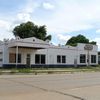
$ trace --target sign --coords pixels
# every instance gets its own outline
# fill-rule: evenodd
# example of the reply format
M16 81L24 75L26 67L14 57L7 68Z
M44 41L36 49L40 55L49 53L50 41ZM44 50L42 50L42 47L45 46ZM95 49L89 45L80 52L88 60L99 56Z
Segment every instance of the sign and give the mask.
M84 47L85 50L92 50L93 49L93 45L89 44L86 44Z

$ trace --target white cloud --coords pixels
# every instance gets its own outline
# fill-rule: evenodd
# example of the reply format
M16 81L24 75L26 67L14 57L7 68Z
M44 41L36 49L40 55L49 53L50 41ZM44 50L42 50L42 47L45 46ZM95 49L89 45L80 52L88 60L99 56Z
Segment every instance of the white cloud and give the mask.
M22 23L20 22L32 21L39 25L45 25L47 26L47 30L51 35L56 33L57 35L58 33L57 37L61 43L61 41L69 40L68 39L69 35L66 36L62 33L66 33L70 32L83 30L88 29L96 28L96 29L100 27L95 26L99 23L100 23L100 0L86 0L82 1L78 0L55 0L52 2L48 0L26 0L28 1L26 5L24 5L24 7L20 9L21 10L15 13L17 14L10 18L12 18L14 19L13 21L9 19L7 20L9 21L1 20L0 21L0 28L1 26L3 30L8 29L12 26L14 27L16 25ZM100 30L97 30L97 34L98 32L99 34ZM43 13L44 15L46 17L43 17ZM99 42L99 39L95 39L98 40ZM48 10L43 10L46 9ZM47 11L50 10L52 11ZM42 18L41 16L42 14Z
M66 36L61 34L57 34L57 38L58 36L59 40L66 41L72 37L70 35L66 35Z
M12 32L11 31L11 24L13 24L9 21L4 20L0 20L0 40L3 40L5 38L9 38L10 39L14 37Z
M18 25L23 22L32 21L32 15L37 8L38 8L40 4L39 4L33 0L27 0L27 4L26 5L25 4L23 8L19 8L18 11L17 13L16 11L16 15L10 16L8 15L8 19L7 18L7 17L3 16L1 20L0 18L0 39L3 40L3 38L13 38L14 37L12 31L15 26ZM6 19L8 20L4 20Z
M21 12L17 13L17 16L15 22L19 21L18 22L18 23L30 21L32 21L32 15L35 11L35 10L41 5L33 0L28 0L27 4L23 7L25 8L20 9L20 11Z
M40 3L35 1L36 0L28 0L27 4L26 4L22 10L23 12L28 13L34 13L37 7L38 8L40 5Z
M56 7L52 4L48 2L43 2L43 5L44 9L51 10L55 8Z
M57 34L56 37L57 35L56 39L57 38L60 44L65 44L67 41L68 40L72 37L69 35Z
M10 39L14 38L13 32L12 34L11 32L0 29L0 40L1 40L5 39L3 38Z
M24 22L32 20L31 19L31 17L29 13L24 13L26 12L22 13L24 12L20 13L18 13L17 16L18 20Z
M95 33L100 33L100 29L99 29L95 31L97 32Z
M99 51L100 49L100 38L99 37L94 39L91 41L96 41L98 46Z
M4 20L0 20L0 28L5 30L9 30L9 28L11 24L10 22Z
M100 13L99 15L100 9L100 1L96 0L96 1L91 0L93 1L88 0L87 2L86 0L84 1L79 2L79 0L65 0L61 1L55 0L56 2L57 3L55 8L56 8L54 13L50 15L51 17L51 19L46 19L48 20L42 19L44 18L39 19L38 23L42 23L47 25L48 31L52 33L53 32L60 33L67 32L78 31L82 30L95 28L97 23L100 23Z

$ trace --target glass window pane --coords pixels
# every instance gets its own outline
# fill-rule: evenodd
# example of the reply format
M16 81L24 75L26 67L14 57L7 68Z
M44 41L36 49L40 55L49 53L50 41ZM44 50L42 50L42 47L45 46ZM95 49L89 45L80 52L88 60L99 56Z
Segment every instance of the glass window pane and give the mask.
M41 55L41 64L45 64L45 55Z
M91 55L91 63L96 63L96 55Z
M62 63L66 63L66 56L62 56Z
M84 54L80 54L80 63L86 63L86 55Z
M0 58L0 62L4 61L2 60L4 59Z
M61 63L61 56L59 54L57 57L57 63Z
M16 63L16 54L14 53L10 53L9 56L9 63Z
M35 62L36 64L40 64L40 55L36 54L35 57Z

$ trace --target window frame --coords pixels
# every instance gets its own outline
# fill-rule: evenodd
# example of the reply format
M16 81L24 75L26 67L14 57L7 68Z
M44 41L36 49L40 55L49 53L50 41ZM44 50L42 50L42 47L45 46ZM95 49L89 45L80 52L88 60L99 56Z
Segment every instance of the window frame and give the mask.
M57 63L60 64L65 64L66 62L66 55L57 55Z
M40 61L41 59L41 64L45 64L46 62L46 61L45 57L46 59L45 55L41 54L43 55L40 55L41 57Z
M81 65L82 63L86 63L86 54L80 54L80 61ZM83 55L84 58L82 58Z
M46 64L46 55L44 54L35 54L35 60L35 64ZM37 57L36 56L38 56L38 58L39 58L37 62L36 61Z
M66 56L64 55L62 55L62 63L66 63ZM63 59L63 57L64 57L64 58Z
M2 60L4 59L0 58L0 62L4 61Z
M96 63L96 58L97 60L96 56L97 55L91 55L91 63Z
M57 63L61 63L61 56L59 55L57 55Z
M9 53L9 64L10 63L16 63L16 53ZM22 61L22 57L21 53L18 53L18 56L17 63L21 63ZM12 61L11 59L12 57L11 58L10 56L14 56L13 57L13 59Z

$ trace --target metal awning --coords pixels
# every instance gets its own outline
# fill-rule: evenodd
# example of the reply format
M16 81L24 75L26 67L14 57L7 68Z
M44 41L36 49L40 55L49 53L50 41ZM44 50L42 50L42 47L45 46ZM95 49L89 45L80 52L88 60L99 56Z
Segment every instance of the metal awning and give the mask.
M37 43L27 42L23 42L17 41L15 42L10 43L9 42L8 47L12 48L16 48L18 46L20 48L24 48L37 49L45 49L49 47L50 45L47 43L43 44L45 43Z
M20 48L31 49L45 49L47 48L37 47L30 47L22 46L18 46L19 49ZM17 46L11 46L13 47L9 47L12 48L16 48Z

